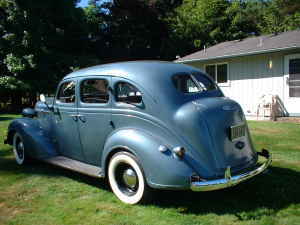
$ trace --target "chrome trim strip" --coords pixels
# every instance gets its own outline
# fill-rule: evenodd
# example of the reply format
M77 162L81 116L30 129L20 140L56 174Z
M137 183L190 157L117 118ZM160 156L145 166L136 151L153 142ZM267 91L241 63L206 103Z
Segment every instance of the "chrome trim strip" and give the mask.
M203 181L191 182L191 190L194 191L209 191L227 188L228 187L234 186L255 176L265 171L272 161L272 157L268 150L263 149L262 152L258 152L258 155L265 157L267 159L262 165L255 169L251 171L237 175L233 176L231 176L230 167L227 168L224 174L224 178L220 179Z

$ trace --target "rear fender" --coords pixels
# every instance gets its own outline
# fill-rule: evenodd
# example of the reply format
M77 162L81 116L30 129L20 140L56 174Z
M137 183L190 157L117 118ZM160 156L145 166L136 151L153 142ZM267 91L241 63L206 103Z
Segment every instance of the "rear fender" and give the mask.
M21 119L16 119L11 122L8 128L8 136L7 140L8 144L12 145L13 135L17 132L22 136L27 153L30 157L40 159L44 159L58 155L57 154L56 149L53 142L52 142L50 137L48 137L47 133L41 127L38 120L30 118L19 118Z
M106 174L110 158L118 151L128 151L135 155L138 159L140 164L143 169L148 185L154 188L165 189L188 189L190 184L190 177L193 172L192 168L183 160L181 160L174 156L170 149L163 153L158 150L159 146L164 144L159 138L143 130L135 129L121 129L116 131L110 136L108 138L105 144L102 157L102 168L105 168L103 176Z

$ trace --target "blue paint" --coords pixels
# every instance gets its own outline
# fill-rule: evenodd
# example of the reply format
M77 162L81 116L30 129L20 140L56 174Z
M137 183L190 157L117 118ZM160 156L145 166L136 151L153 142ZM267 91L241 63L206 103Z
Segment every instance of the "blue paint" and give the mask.
M38 102L35 107L37 118L25 118L14 120L9 127L10 136L15 131L20 132L24 139L25 144L32 150L31 156L40 159L61 155L93 165L101 167L105 177L105 169L109 162L109 157L114 153L120 150L131 152L136 156L146 176L147 183L154 188L181 189L189 189L191 174L196 174L205 179L213 179L222 177L226 168L231 167L232 173L237 173L246 168L253 167L257 161L257 154L252 144L247 125L245 135L233 141L229 138L230 127L239 124L246 124L242 110L238 103L224 96L219 88L201 92L185 94L176 89L172 79L177 74L188 76L195 73L212 82L210 78L198 69L187 65L155 61L137 61L108 64L92 67L76 71L67 75L58 86L59 87L65 82L72 81L76 82L74 103L62 103L56 100L48 109L44 103ZM109 101L105 103L83 103L80 99L80 85L84 79L106 79L109 85ZM142 103L132 104L116 102L115 89L118 82L126 82L136 87L142 95ZM182 160L175 156L171 149L180 145L186 149L186 153ZM235 147L238 141L242 141L245 145L242 150ZM162 144L169 150L163 153L158 150Z

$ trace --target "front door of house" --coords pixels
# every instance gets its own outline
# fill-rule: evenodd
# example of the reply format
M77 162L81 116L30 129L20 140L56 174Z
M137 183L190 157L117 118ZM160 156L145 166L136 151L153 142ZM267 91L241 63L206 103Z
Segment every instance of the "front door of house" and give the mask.
M285 56L284 71L284 97L284 105L286 109L290 116L299 116L300 114L300 54L292 54L294 55L289 55Z

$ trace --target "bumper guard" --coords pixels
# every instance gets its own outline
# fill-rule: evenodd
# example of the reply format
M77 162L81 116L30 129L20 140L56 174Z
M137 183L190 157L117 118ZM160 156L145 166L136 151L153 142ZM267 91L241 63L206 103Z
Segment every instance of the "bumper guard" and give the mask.
M267 159L266 160L263 164L253 170L240 174L233 176L231 176L231 171L230 167L227 167L224 174L224 178L220 179L213 180L201 181L191 182L191 190L194 191L209 191L227 188L233 186L234 186L255 176L265 171L272 161L272 159L271 155L268 150L264 149L262 149L262 151L256 153L260 156L262 156Z

